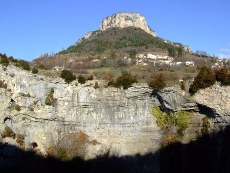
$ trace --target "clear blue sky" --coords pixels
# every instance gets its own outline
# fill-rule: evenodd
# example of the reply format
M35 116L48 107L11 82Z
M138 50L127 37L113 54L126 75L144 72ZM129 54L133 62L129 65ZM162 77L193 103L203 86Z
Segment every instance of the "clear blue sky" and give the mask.
M157 32L158 36L173 41L183 43L192 47L193 51L202 50L212 55L230 56L230 0L1 0L0 7L1 7L0 20L0 52L16 58L26 59L30 61L42 54L47 53L55 53L73 44L88 31L98 30L103 18L118 12L138 12L145 16L150 27Z

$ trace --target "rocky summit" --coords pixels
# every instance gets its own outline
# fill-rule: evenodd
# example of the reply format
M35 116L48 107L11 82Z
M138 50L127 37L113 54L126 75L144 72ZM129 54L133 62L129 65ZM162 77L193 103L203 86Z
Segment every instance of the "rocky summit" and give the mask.
M134 27L139 28L150 34L155 37L158 35L148 26L148 25L146 20L144 16L143 16L138 13L129 13L121 12L123 13L118 13L111 16L105 18L102 23L100 27L101 32L102 31L112 28L116 27L121 28L130 27Z

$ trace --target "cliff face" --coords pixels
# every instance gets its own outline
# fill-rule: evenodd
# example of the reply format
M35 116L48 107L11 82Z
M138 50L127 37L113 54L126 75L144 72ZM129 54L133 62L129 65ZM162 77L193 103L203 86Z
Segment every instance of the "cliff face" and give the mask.
M103 31L110 28L116 27L120 28L129 27L134 27L143 29L146 32L150 34L155 37L156 37L156 33L149 27L144 16L143 16L138 13L118 13L111 16L105 18L102 23L100 27L100 30Z
M230 121L230 96L229 92L230 90L230 86L221 86L217 83L211 87L201 90L200 90L196 93L194 97L194 101L198 103L201 106L199 107L203 107L207 113L207 116L211 116L210 117L213 123L216 128L221 128L226 126L229 125Z
M1 134L5 131L5 127L9 127L16 135L20 135L24 137L24 145L25 149L31 148L36 143L36 149L42 153L46 154L48 150L54 146L58 146L64 148L72 146L71 142L77 142L84 143L84 147L78 148L85 158L91 158L98 154L102 154L109 151L119 155L130 155L140 153L154 152L159 148L161 133L157 126L154 118L150 113L150 108L155 105L159 105L159 102L154 98L150 97L151 93L151 89L144 85L136 85L127 90L123 90L115 88L102 88L94 89L94 82L88 82L88 84L75 86L75 83L69 84L64 83L62 79L50 79L43 76L35 75L25 71L22 71L13 66L9 66L4 70L0 65L0 80L5 84L6 88L0 88L0 130ZM52 88L54 89L52 105L46 105L45 101ZM17 144L16 140L6 137L1 141ZM99 87L104 84L99 82Z

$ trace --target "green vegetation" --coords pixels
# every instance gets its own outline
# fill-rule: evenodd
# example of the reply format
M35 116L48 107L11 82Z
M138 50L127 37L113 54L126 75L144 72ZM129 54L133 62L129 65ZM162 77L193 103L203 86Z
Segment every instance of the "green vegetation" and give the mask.
M99 86L98 82L95 82L94 89L100 88L99 87Z
M1 80L0 81L0 88L8 89L7 88L7 84L3 82L6 82Z
M202 134L208 134L209 132L209 130L211 126L209 120L209 118L208 117L204 117L202 120L202 129L201 130Z
M172 57L175 57L176 55L176 49L173 47L169 47L168 50L168 55Z
M58 151L58 158L62 161L67 161L69 159L66 149L62 148L59 148Z
M78 78L78 82L81 84L85 84L86 82L86 80L84 76L83 75L79 75Z
M102 32L98 32L97 34L92 34L93 36L89 39L84 40L76 45L71 46L66 50L60 52L60 54L74 53L83 54L100 54L108 50L117 50L127 48L133 48L133 50L138 47L143 47L147 48L151 46L157 48L162 49L167 51L168 47L172 47L170 44L166 43L161 39L153 36L138 28L130 27L126 28L122 28L124 29L116 28L112 28Z
M4 138L9 137L14 139L16 135L10 127L6 126L2 134L1 133L2 138Z
M155 78L148 82L149 87L153 88L153 90L157 92L158 91L159 91L166 87L166 84L164 78L162 74L160 74L155 77Z
M230 73L228 69L227 68L223 68L219 70L216 72L216 80L220 82L221 82L222 85L230 85Z
M74 80L76 80L76 77L71 71L67 70L63 70L61 73L61 79L62 77L65 81L65 82L69 83L73 81Z
M189 123L190 113L185 111L181 111L169 114L165 113L166 112L161 111L159 107L153 107L151 111L151 112L154 117L156 117L156 122L159 127L163 130L167 128L175 126L178 127L178 131L179 135L183 135L184 134L180 134L189 127Z
M20 111L21 109L19 105L17 103L14 107L14 108L16 111Z
M0 54L0 64L2 64L2 65L7 67L9 65L9 61L8 57L4 54Z
M30 67L29 62L23 60L19 60L18 62L17 60L16 66L18 66L22 68L24 70L25 70L29 71L30 69Z
M45 104L51 106L51 105L54 106L56 102L56 100L53 95L54 93L54 89L52 88L49 92L45 100Z
M210 68L206 67L202 67L200 71L196 77L195 78L192 84L189 89L189 91L192 95L196 93L199 89L203 89L211 86L217 81L221 83L222 85L226 85L226 86L230 85L230 74L229 69L225 67L216 71L215 71Z
M34 74L37 74L38 72L38 70L35 66L32 70L33 75Z
M202 67L200 71L196 77L195 78L189 89L189 91L192 95L196 93L199 89L203 89L211 86L215 83L216 79L215 73L212 69L205 66L206 67Z
M121 76L120 76L115 80L117 81L110 80L108 84L108 86L112 86L120 88L121 86L124 89L128 89L133 83L137 83L138 82L135 75L134 77L132 74L125 71L124 71Z
M89 80L93 80L93 75L91 75L86 79Z

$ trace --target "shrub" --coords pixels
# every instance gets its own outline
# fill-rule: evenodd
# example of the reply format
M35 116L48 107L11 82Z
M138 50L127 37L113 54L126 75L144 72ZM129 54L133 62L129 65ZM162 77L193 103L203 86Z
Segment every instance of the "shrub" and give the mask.
M189 91L192 95L196 93L199 89L203 89L211 86L215 83L216 79L215 72L210 68L206 67L202 67L202 68L198 74L195 78L189 89Z
M201 130L202 134L208 134L209 132L209 130L211 126L209 120L209 118L208 117L204 117L202 120L202 129Z
M1 53L0 58L0 64L2 64L2 65L7 67L9 64L9 60L5 54L2 55Z
M37 67L39 69L47 70L47 68L42 64L38 64Z
M0 88L8 89L7 88L7 84L3 83L5 82L0 80Z
M6 126L2 134L1 133L2 138L9 137L14 139L16 135L12 130L10 127Z
M37 74L38 72L38 70L35 66L32 70L33 75L34 74Z
M19 60L17 64L17 66L23 67L21 68L24 70L30 71L28 70L30 70L30 66L28 62L23 60Z
M51 106L51 105L54 106L56 102L56 100L53 95L54 93L54 89L52 88L49 92L45 100L45 104Z
M95 82L94 89L100 88L99 87L98 82Z
M186 85L184 80L180 82L181 91L182 90L186 90Z
M175 57L177 53L176 54L176 49L173 47L169 47L168 50L168 56Z
M183 131L189 127L189 113L184 111L177 111L179 112L175 112L173 115L175 118L176 116L175 121L176 125Z
M20 111L21 109L19 105L17 103L14 107L15 110Z
M181 137L181 133L189 127L189 119L190 115L189 112L184 111L180 111L173 113L170 114L170 115L162 111L161 111L159 107L153 107L151 111L152 114L155 118L156 116L156 122L159 127L164 130L166 127L170 127L174 126L178 127L178 132L180 135Z
M58 158L62 161L67 161L69 159L66 149L62 148L59 148L58 151Z
M79 75L78 78L78 82L82 84L85 84L86 82L86 80L84 76L83 75Z
M76 80L76 77L71 71L67 70L63 70L61 73L61 79L62 77L65 81L65 82L69 83L73 81L74 80Z
M166 84L164 78L162 74L160 74L158 75L148 83L149 87L153 88L154 92L155 90L156 92L161 90L166 87Z
M230 85L230 74L228 69L227 68L223 68L219 70L216 72L216 80L220 82L221 82L222 85Z
M164 129L165 126L170 124L171 122L169 115L160 110L160 107L153 107L151 111L152 115L156 118L156 122L159 128L160 127L162 129Z
M118 87L123 87L123 89L128 89L133 83L137 83L137 80L135 75L134 77L131 73L125 72L123 72L121 76L116 79L115 86Z
M116 84L114 80L110 80L107 85L107 86L111 86L115 87L115 83Z
M93 75L90 75L87 80L93 80Z

